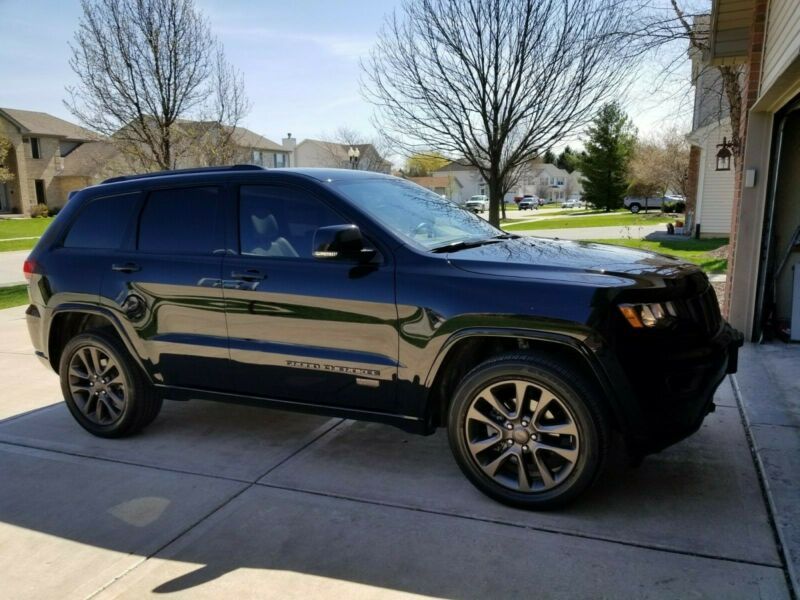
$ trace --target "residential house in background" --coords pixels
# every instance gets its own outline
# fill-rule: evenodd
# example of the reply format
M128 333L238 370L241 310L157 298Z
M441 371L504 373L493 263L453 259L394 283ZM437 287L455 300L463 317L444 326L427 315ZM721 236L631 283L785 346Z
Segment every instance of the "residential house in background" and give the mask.
M567 171L549 163L531 162L521 170L518 183L513 193L514 196L534 195L550 203L563 202L572 195L582 193L579 171L571 174Z
M577 171L570 173L552 164L536 162L530 162L521 169L517 183L504 198L505 203L512 202L514 198L526 195L535 195L549 202L562 202L571 196L582 195L581 174ZM453 191L452 199L462 203L474 195L488 195L488 186L477 168L473 167L463 160L455 160L434 172L433 176L448 176L454 178L459 185L458 189Z
M0 185L0 212L30 213L33 206L44 203L51 209L63 206L71 192L114 176L141 171L141 162L131 153L122 153L116 145L77 125L45 113L15 109L0 109L0 134L8 139L13 145L6 162L14 175L13 181ZM372 144L360 144L354 147L359 150L358 162L353 165L348 154L350 145L309 139L297 144L291 133L279 144L244 127L225 128L224 135L230 137L230 144L219 143L223 135L217 123L182 121L178 123L180 132L175 141L176 169L221 164L251 164L269 168L278 168L295 166L316 167L353 168L389 173L392 164L381 156ZM434 191L447 195L450 188L460 186L451 179L425 182Z
M488 186L477 168L473 167L463 160L455 160L432 173L432 177L445 177L457 183L451 191L450 199L459 204L464 204L471 196L478 195L488 195Z
M292 150L244 127L236 127L232 135L232 144L235 148L234 155L231 162L238 164L251 164L269 168L282 168L292 166Z
M686 212L687 218L687 234L698 234L702 237L726 237L730 234L734 189L734 161L717 161L717 155L723 144L731 140L731 130L728 101L725 95L720 74L698 50L692 49L690 53L694 86L694 97L692 130L687 136L690 146L690 157L688 191ZM695 27L707 30L710 16L700 16L695 21Z
M250 164L270 168L290 167L292 151L273 141L242 126L231 127L214 122L181 120L176 123L173 135L173 154L175 158L175 168L190 168L208 166L235 164ZM142 161L132 155L130 170L138 170Z
M800 120L800 11L795 0L714 0L712 7L710 50L710 62L717 65L740 65L743 71L742 120L740 134L743 144L742 168L735 176L731 231L731 251L725 307L732 324L744 333L747 339L756 341L789 323L795 309L793 326L800 335L800 246L795 236L800 227Z
M391 170L391 163L379 154L376 148L371 144L361 144L351 145L312 139L306 139L294 146L290 133L283 141L283 148L292 148L294 152L294 166L303 167L352 168L379 172L389 174ZM352 162L348 153L351 147L358 150L358 158L356 162Z
M69 157L85 144L95 143L97 135L79 126L46 113L0 107L0 134L11 141L12 148L7 158L8 166L14 175L13 181L0 185L0 212L30 213L31 209L38 204L47 204L51 206L60 206L65 202L74 182L72 174L78 174L77 164ZM68 164L71 168L64 174Z
M407 179L435 193L448 199L460 198L460 194L461 184L458 179L453 176L441 175L432 175L434 176L410 177Z

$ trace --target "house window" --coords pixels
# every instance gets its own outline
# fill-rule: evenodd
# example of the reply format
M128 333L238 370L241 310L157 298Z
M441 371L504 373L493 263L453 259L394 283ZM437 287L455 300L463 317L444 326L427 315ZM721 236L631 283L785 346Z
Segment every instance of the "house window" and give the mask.
M263 165L262 158L262 154L260 150L253 150L252 153L252 163L258 165Z
M35 185L36 200L38 204L46 204L45 187L44 180L37 179L34 181Z
M40 149L40 142L39 138L33 137L30 138L31 150L31 155L33 159L37 159L41 158Z
M282 153L274 153L274 168L283 168L287 166L286 162L287 155Z

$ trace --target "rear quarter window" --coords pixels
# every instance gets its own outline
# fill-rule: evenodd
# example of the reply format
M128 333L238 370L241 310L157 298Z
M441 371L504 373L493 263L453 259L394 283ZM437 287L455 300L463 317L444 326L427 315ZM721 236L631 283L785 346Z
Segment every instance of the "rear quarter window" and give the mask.
M100 197L92 200L79 211L64 240L63 246L73 248L108 249L117 249L121 246L126 231L133 217L139 196L137 193L104 197Z

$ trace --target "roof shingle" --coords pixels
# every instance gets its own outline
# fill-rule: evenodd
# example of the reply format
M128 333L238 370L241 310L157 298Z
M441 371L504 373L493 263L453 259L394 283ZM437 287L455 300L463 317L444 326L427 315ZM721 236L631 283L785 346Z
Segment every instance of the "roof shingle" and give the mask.
M71 140L89 140L98 139L98 135L82 127L46 113L18 109L0 108L0 113L23 129L22 133L59 137Z

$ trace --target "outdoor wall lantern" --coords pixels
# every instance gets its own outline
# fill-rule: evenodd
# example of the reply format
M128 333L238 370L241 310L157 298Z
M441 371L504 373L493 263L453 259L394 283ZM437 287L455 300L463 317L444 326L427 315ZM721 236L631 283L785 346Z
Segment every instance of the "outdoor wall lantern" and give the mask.
M723 142L716 145L719 149L716 155L716 171L729 171L731 168L731 159L733 155L731 151L735 144L727 141L726 137L723 137Z
M348 155L350 164L352 169L356 169L358 162L360 158L360 150L351 146L348 151Z

